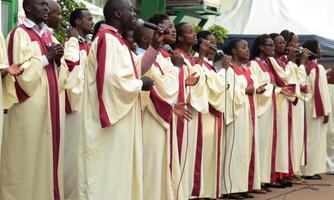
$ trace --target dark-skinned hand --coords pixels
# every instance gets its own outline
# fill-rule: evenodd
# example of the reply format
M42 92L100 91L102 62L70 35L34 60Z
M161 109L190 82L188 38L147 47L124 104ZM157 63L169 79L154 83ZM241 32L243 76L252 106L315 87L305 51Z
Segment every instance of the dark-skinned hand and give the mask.
M147 76L143 76L142 78L141 76L142 83L143 81L142 90L144 91L148 91L152 88L154 84L154 80Z
M174 112L177 116L187 120L188 121L189 121L193 118L193 114L189 108L188 109L188 104L186 103L179 103L175 104L174 108Z
M196 72L193 73L186 78L185 82L185 86L194 86L198 83L199 79L199 76L196 76Z

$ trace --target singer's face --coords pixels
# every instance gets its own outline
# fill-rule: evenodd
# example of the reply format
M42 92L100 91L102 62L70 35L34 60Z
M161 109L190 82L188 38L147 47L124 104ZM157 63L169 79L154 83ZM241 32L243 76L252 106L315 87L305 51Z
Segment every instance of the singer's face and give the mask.
M240 40L242 41L237 42L236 47L237 51L236 55L240 61L241 60L244 61L249 60L250 54L248 46L248 42L244 40Z
M88 10L84 10L82 11L81 22L80 27L83 29L86 34L92 33L93 28L94 24L93 19L91 14Z
M183 42L186 44L193 45L198 43L197 38L196 33L193 28L192 25L189 24L185 24L183 28Z
M136 22L137 16L134 10L134 8L131 1L129 0L123 0L122 2L123 6L122 7L122 11L121 22L125 29L126 30L134 30L136 27Z
M165 36L164 41L164 43L168 44L172 44L175 43L176 39L176 30L174 25L172 21L170 20L164 20L163 23L163 25L167 27L169 31L169 34Z
M299 48L300 44L299 43L299 37L297 35L293 35L291 40L289 44L289 47Z
M274 38L275 50L275 51L277 55L281 55L285 53L285 42L284 38L280 35Z
M217 48L216 40L214 36L211 34L212 35L208 35L206 39L207 40L209 41L211 46ZM213 60L215 56L216 53L213 49L209 48L207 52L207 56L209 60Z
M50 4L49 5L49 14L47 22L48 26L54 29L55 29L62 23L63 19L62 15L61 14L61 9L59 5L54 3Z
M31 0L29 5L27 6L26 7L26 15L30 15L30 19L36 23L40 23L48 19L49 12L48 3L46 0Z
M275 45L272 39L270 38L268 38L263 45L260 46L262 46L261 50L266 57L269 57L274 55Z

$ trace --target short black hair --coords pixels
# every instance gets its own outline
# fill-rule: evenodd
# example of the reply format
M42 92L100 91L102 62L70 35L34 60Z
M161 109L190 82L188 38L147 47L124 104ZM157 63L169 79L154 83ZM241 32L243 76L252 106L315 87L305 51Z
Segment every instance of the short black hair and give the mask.
M312 40L306 40L303 44L302 46L305 48L306 48L312 52L312 53L317 54L318 54L319 46L319 41L314 39L310 39ZM312 54L310 57L309 55L309 60L315 59L316 57L315 58Z
M293 37L295 34L294 32L291 32L287 30L284 30L280 33L281 37L282 35L286 43L286 46L288 46L290 42L291 42Z
M235 49L236 49L238 42L242 41L244 39L238 38L240 39L235 39L229 42L229 44L224 48L224 52L229 55L233 56L232 50Z
M102 25L107 23L103 20L101 20L95 24L93 28L93 33L92 38L93 40L96 36L101 26Z
M161 24L164 22L162 21L169 20L170 20L168 15L163 13L155 13L155 14L151 16L148 20L148 22L152 23L156 25Z
M276 33L270 33L269 35L273 41L277 36L280 36L280 34Z
M82 17L83 12L81 11L88 11L88 9L86 8L78 8L74 10L73 10L70 15L69 22L72 27L75 27L76 23L75 25L75 21L78 19L81 19Z
M198 40L197 44L193 46L193 50L195 51L199 51L199 47L202 42L202 39L208 40L207 39L209 35L213 35L212 34L210 31L206 30L203 31L201 31L197 33L197 40Z
M183 22L182 22L180 23L175 26L176 32L176 43L178 43L178 37L183 34L184 30L183 27L189 23Z
M264 45L267 39L271 39L271 37L267 34L263 34L261 35L256 37L253 44L251 54L252 52L252 59L254 59L254 58L259 56L261 51L260 48L261 45Z

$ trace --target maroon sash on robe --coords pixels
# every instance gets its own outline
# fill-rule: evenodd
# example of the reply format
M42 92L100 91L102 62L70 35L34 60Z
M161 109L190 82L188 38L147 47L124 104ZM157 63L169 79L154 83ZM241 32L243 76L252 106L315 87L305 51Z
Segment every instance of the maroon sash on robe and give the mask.
M105 34L109 34L113 36L118 39L121 44L126 46L129 52L131 59L133 67L135 77L138 79L138 75L136 67L131 50L129 48L124 38L111 27L108 27L104 26L104 28L101 28L97 35L98 39L97 48L97 61L98 63L96 77L96 82L98 98L99 106L99 113L101 125L102 129L103 128L109 127L111 124L106 109L102 95L103 94L104 80L106 56L106 39Z
M200 194L201 180L202 157L202 153L203 137L202 117L202 115L199 111L198 114L198 120L197 139L196 150L194 176L194 180L193 187L191 195L193 196L197 196L197 198ZM196 65L195 60L193 57L189 56L189 54L178 48L174 51L176 52L183 55L185 59L187 59L191 64L192 65ZM182 84L179 80L179 84L185 85L185 81L183 79ZM182 137L183 133L182 134L178 133L178 138ZM182 147L182 142L178 145ZM182 118L182 123L184 123L183 119ZM182 132L183 132L183 128L182 127ZM179 91L179 95L181 95L180 93Z
M49 96L50 106L50 111L52 130L52 140L53 166L53 170L54 200L60 200L60 196L58 179L58 175L60 144L60 118L59 101L58 84L58 80L55 67L53 63L49 63L45 68L46 73L48 81ZM48 45L52 44L51 35L49 32L45 32L41 38L33 29L29 28L22 24L19 27L25 31L29 36L32 41L37 41L40 47L41 51L43 55L47 54L48 50L47 44ZM16 79L15 85L17 96L20 103L26 101L29 97L22 87L20 85ZM9 62L11 64L13 64L14 38L15 33L17 29L16 27L10 35L8 50Z
M272 148L271 167L271 181L272 183L275 182L276 178L276 168L275 170L276 162L276 157L277 139L277 114L276 95L274 90L272 94L273 108L273 139ZM275 77L271 70L270 72L270 70L267 61L256 59L256 61L264 73L268 73L270 76L271 82L275 83Z
M248 187L249 191L253 190L254 179L255 167L255 116L255 105L254 98L252 95L248 95L248 97L250 108L251 120L252 128L253 136L252 134L251 154L251 158L249 168ZM253 80L251 78L251 73L250 69L246 68L241 69L241 67L240 67L235 64L233 64L233 68L235 73L238 75L242 75L246 78L248 86L252 84L253 84Z
M309 75L312 70L315 69L316 74L315 75L314 92L314 102L316 114L316 117L322 117L325 115L324 112L324 108L322 99L320 91L319 78L320 80L320 73L318 65L316 60L313 60L309 62L306 69L307 75Z
M276 173L276 178L281 178L285 176L293 176L292 156L291 144L292 138L292 123L293 121L292 104L296 105L298 100L298 98L296 98L295 102L288 101L288 160L289 166L288 168L289 170L288 174L282 173ZM268 63L272 73L274 74L275 80L276 85L280 87L284 87L289 89L292 93L295 93L296 88L296 84L285 84L283 80L280 77L274 68L272 62L271 64L270 59ZM285 67L288 62L288 61L285 55L275 59L279 66L285 69ZM305 132L304 135L304 140L306 140L305 136Z

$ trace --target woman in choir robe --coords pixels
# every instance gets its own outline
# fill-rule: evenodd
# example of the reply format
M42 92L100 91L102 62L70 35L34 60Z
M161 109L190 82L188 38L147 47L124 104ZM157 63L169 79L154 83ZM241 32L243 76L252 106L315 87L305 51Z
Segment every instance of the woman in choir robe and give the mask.
M269 35L265 34L257 37L253 44L252 51L252 55L253 59L250 63L250 67L254 73L256 77L259 84L265 84L266 91L261 94L257 94L257 106L258 128L258 138L259 154L261 177L261 182L267 191L271 191L268 188L268 184L276 182L276 173L275 169L277 137L277 123L276 100L276 92L280 92L280 89L275 89L275 81L274 74L271 72L267 58L274 56L274 50L275 46L273 41ZM263 192L262 190L257 192Z
M11 82L15 79L12 77L20 74L23 72L23 68L20 68L20 65L16 64L8 66L7 50L5 41L2 33L0 30L0 69L2 81L0 81L0 110L2 111L4 108L4 104L6 103L3 96L2 90L2 84L8 81ZM0 112L0 167L1 165L1 146L2 142L3 126L3 121L4 119L3 112Z
M182 22L182 23L176 25L176 30L177 34L176 41L176 47L175 52L184 57L184 63L179 72L179 86L178 103L189 103L193 114L192 120L188 122L179 116L176 120L174 130L176 131L177 135L178 146L181 169L181 178L180 183L186 196L184 198L198 197L200 195L202 187L201 186L202 160L202 150L203 138L202 113L208 113L208 98L205 73L202 67L204 57L210 45L208 41L202 42L200 48L199 58L196 61L190 54L193 45L197 43L196 33L190 24ZM195 75L199 77L198 83L194 86L189 86L183 81L190 75Z
M206 57L204 59L203 68L207 78L207 83L209 98L209 113L202 114L202 124L205 129L203 129L203 140L202 157L203 167L201 183L202 188L200 196L202 198L219 198L221 189L221 169L222 157L221 146L223 130L223 114L225 102L225 68L230 64L226 55L223 59L223 65L219 71L214 68L213 63L216 53L211 47L207 53ZM194 46L194 50L198 52L200 44L205 40L209 41L212 47L217 48L215 36L208 31L200 31L197 35L198 44Z
M227 48L226 52L232 56L232 67L228 68L226 75L226 79L229 86L226 96L226 108L224 113L224 117L226 129L226 133L224 133L222 149L225 151L226 159L223 165L222 193L225 194L226 198L235 199L239 199L253 197L247 192L255 189L260 189L259 172L254 172L259 169L259 161L255 156L258 151L255 144L257 135L257 130L256 103L255 93L262 94L265 90L264 85L258 86L256 79L250 68L246 66L248 62L250 54L249 55L248 43L244 40L239 39L231 41Z
M308 97L308 101L306 104L307 128L307 141L306 156L307 163L303 170L303 174L306 179L321 179L320 173L326 173L326 143L327 125L330 113L332 112L328 85L327 81L326 72L323 66L317 62L317 58L320 57L320 46L318 40L307 40L303 45L303 47L311 51L314 55L309 55L307 65L306 63L307 79L307 83L309 90Z

